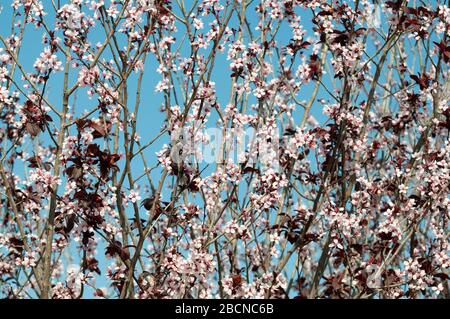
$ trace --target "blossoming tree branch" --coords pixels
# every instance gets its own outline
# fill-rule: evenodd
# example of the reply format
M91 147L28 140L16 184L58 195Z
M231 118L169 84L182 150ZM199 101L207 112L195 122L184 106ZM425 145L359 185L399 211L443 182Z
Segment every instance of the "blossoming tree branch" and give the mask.
M0 36L0 297L14 298L449 298L450 126L450 1L286 0L13 0L2 2Z

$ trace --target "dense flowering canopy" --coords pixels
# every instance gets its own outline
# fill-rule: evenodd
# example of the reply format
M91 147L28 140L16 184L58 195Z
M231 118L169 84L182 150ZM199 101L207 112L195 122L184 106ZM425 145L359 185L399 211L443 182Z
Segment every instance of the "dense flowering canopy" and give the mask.
M352 298L448 298L450 183L450 1L288 0L15 0L1 8L0 51L0 296L12 298Z

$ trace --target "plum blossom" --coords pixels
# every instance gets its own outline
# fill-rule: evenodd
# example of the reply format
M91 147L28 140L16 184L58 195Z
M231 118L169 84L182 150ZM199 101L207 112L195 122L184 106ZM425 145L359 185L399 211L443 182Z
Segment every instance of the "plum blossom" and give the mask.
M62 62L58 60L57 56L52 51L48 46L44 50L36 60L33 66L39 73L43 73L44 74L50 71L61 71L62 69Z
M404 1L374 1L274 0L250 1L82 0L60 1L14 0L0 14L6 26L0 36L0 298L78 299L82 298L197 299L213 298L354 299L448 299L450 183L450 9L442 2Z

